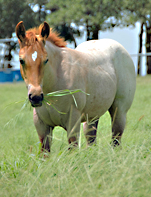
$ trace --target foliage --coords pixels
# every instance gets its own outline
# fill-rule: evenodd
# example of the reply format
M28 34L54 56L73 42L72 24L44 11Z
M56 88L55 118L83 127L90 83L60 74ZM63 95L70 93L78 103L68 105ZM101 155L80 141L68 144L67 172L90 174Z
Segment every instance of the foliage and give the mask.
M137 21L140 21L142 23L146 23L147 26L151 26L151 9L150 11L151 1L149 0L141 0L136 3L136 1L134 0L124 0L124 4L123 8L124 8L123 14L123 18L122 23L126 25L132 25L130 24L134 25Z
M29 0L28 1L28 3L30 6L34 11L35 12L36 12L35 18L36 16L36 21L39 23L43 23L45 19L47 13L46 12L45 6L48 2L48 0L31 0L33 1ZM34 8L37 6L37 9Z
M87 38L95 38L94 39L98 38L98 31L101 30L105 30L108 28L112 28L115 26L116 22L116 18L120 17L120 15L122 8L122 1L118 0L114 1L110 0L100 0L102 1L94 0L74 0L69 1L69 0L65 1L61 0L51 0L46 6L47 8L51 10L51 14L47 16L47 19L50 24L55 25L60 25L67 24L70 28L72 24L72 23L76 24L76 28L80 28L81 25L85 27L85 29L87 32Z
M12 33L15 32L15 28L18 22L23 20L26 27L26 28L30 28L34 26L35 26L36 22L35 21L35 14L29 6L27 2L28 1L22 0L23 1L17 0L0 0L0 29L1 35L0 33L0 38L4 38L8 37L8 38L12 37Z
M120 22L122 27L123 26L135 25L135 23L139 21L141 24L139 39L139 53L142 53L143 39L142 37L144 33L146 34L146 52L151 52L151 46L150 48L151 42L151 11L150 9L151 5L151 1L149 0L141 0L136 3L135 0L124 0L124 4L123 8L124 8L122 20ZM147 73L150 74L151 74L151 58L149 55L147 58ZM139 75L140 67L140 56L138 59L138 73ZM147 31L144 32L144 26L146 30Z
M111 132L110 118L108 113L101 117L99 124L99 129L97 139L97 145L86 148L85 139L81 128L81 148L76 150L68 151L67 139L66 132L59 127L55 127L53 138L52 152L48 158L44 159L39 152L39 142L37 134L33 124L33 114L31 108L26 108L22 111L20 111L22 103L15 104L15 101L19 101L25 98L27 91L24 83L10 84L6 84L0 85L2 98L0 96L0 159L0 196L25 196L36 197L49 196L64 197L69 196L74 197L91 196L102 197L111 196L126 197L131 196L136 197L140 196L145 197L150 197L151 190L150 186L151 182L150 164L151 156L151 125L150 121L151 107L151 95L150 86L151 80L150 76L137 78L137 87L134 102L127 116L127 125L122 140L122 149L114 149L110 146Z
M67 12L69 11L68 8L73 2L73 1L66 0L68 1L51 0L53 1L49 1L49 2L46 6L47 9L50 10L50 14L47 15L46 19L49 23L55 29L59 32L60 32L60 36L64 37L64 38L70 42L72 42L72 40L75 44L75 48L77 45L74 36L80 36L82 35L78 27L72 25L72 21L70 19L73 17L72 12L73 11Z

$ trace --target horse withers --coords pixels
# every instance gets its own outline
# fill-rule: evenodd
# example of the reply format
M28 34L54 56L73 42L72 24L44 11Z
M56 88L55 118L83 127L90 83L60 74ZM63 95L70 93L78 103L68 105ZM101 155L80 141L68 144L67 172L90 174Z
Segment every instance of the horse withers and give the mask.
M55 126L62 126L67 132L68 142L76 146L78 143L81 122L84 122L84 131L88 145L95 143L99 118L108 110L110 114L112 123L112 139L113 145L119 145L121 142L121 138L125 127L126 119L126 115L133 101L136 85L136 80L135 71L132 59L126 50L117 42L110 39L104 39L84 42L75 49L70 49L66 47L66 42L50 29L49 25L45 22L37 28L34 28L26 31L22 21L16 25L16 34L19 40L20 48L19 56L20 60L20 70L27 87L29 100L34 108L33 112L34 122L43 149L50 151L52 136L52 132ZM79 89L86 93L78 92L74 94L74 100L72 95L67 95L60 97L50 98L46 94L57 91L66 89L72 90ZM53 104L53 105L46 103L45 99Z

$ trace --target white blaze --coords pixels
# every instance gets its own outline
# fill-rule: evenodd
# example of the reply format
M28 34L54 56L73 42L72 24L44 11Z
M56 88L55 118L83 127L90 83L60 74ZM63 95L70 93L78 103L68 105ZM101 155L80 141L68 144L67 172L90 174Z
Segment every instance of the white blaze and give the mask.
M36 51L32 54L32 58L34 62L37 58L37 51Z

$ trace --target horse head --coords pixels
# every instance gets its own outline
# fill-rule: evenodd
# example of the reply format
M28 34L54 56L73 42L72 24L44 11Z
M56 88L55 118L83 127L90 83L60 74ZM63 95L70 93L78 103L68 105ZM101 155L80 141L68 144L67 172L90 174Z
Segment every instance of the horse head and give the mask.
M20 71L23 78L26 84L28 91L28 97L30 102L33 107L38 107L42 105L42 102L44 97L42 87L43 81L44 67L45 65L48 61L47 53L44 47L45 43L46 40L49 35L50 31L50 27L49 26L45 21L43 25L41 25L39 29L35 29L35 31L29 31L31 30L26 31L23 23L22 21L17 24L16 29L16 34L19 40L20 49L19 53L20 67Z

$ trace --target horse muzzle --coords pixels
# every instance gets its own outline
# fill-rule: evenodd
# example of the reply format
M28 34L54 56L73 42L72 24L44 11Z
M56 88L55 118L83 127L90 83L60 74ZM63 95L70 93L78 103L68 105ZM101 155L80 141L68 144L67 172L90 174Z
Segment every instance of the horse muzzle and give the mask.
M32 107L38 107L42 106L42 102L44 97L43 94L42 94L38 96L37 95L33 96L31 95L33 94L29 94L29 100L31 103Z
M44 96L42 90L40 86L38 87L29 86L28 89L28 98L31 103L31 106L34 107L38 107L42 106L42 102L44 98Z

